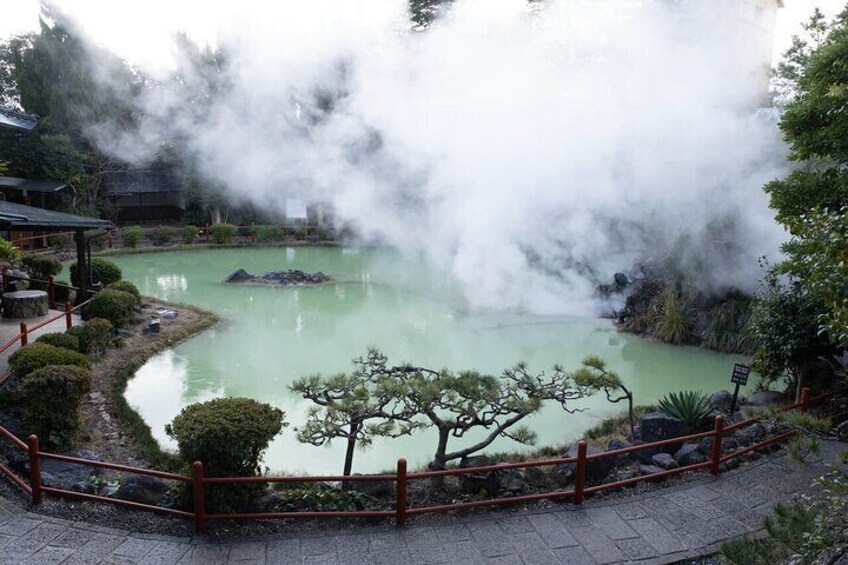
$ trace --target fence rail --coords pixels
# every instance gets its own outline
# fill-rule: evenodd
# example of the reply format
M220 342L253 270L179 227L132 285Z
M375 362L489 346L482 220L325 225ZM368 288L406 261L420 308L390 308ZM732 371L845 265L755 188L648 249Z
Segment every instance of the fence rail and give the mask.
M606 490L617 489L647 481L653 481L682 473L708 469L714 475L720 474L722 464L746 454L789 439L797 433L793 430L782 432L726 454L722 454L722 439L734 431L758 422L759 418L749 418L725 427L723 416L715 418L713 430L589 455L585 441L578 442L577 457L571 457L489 465L456 469L408 473L406 459L398 459L396 472L392 474L358 476L250 477L205 477L203 462L193 463L191 476L74 457L41 451L36 435L30 435L26 443L1 426L0 435L28 455L30 466L29 483L0 463L0 471L32 498L34 504L40 503L42 493L71 498L118 505L136 510L151 511L193 521L197 533L204 533L208 521L328 518L382 518L393 517L398 525L404 525L407 516L531 502L546 499L569 499L576 504L581 504L586 496ZM349 483L378 481L393 482L396 488L396 507L390 510L206 513L206 485L263 483L267 484L331 482ZM561 464L575 464L574 485L569 489L511 497L447 504L412 507L409 503L407 489L409 481L468 475L511 469L549 466ZM54 460L148 476L190 484L193 492L194 508L191 512L73 491L42 485L40 469L43 459ZM712 437L711 450L707 461L613 482L586 486L586 467L593 461L617 457L639 451L699 440ZM811 398L809 389L804 388L800 401L784 408L806 412L812 403L818 403L848 391L844 388Z

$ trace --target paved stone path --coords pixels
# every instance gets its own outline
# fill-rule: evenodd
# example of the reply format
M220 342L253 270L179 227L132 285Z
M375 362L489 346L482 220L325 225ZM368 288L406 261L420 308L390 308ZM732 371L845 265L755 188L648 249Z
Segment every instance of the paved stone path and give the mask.
M0 564L154 564L203 565L221 563L245 565L303 563L340 564L520 564L533 565L641 563L668 563L715 552L722 541L756 531L774 504L810 488L813 478L832 469L830 463L845 445L825 441L820 460L802 467L792 463L783 455L767 458L716 478L709 477L653 493L616 500L588 499L581 509L568 504L544 510L488 514L460 518L438 517L426 523L412 524L403 529L390 526L340 530L221 543L199 538L178 538L139 534L51 518L24 510L0 498Z

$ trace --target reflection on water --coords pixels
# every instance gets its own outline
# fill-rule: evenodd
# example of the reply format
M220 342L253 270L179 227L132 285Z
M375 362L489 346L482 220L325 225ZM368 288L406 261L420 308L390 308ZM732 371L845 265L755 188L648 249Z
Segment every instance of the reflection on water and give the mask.
M606 320L469 312L449 278L418 260L385 252L314 248L291 249L211 250L116 257L127 279L137 283L143 294L194 304L219 313L228 322L152 359L131 379L126 394L129 402L138 409L162 444L172 446L163 429L185 405L219 396L246 396L283 408L294 427L303 421L308 404L286 390L295 377L318 372L333 373L350 369L350 360L364 353L368 346L378 346L395 362L408 361L430 366L498 372L524 359L534 371L548 369L555 363L576 368L587 353L601 354L633 389L637 403L650 403L669 390L726 388L735 358L688 348L671 347L621 334ZM298 444L290 427L272 444L265 461L272 468L289 471L338 472L341 467L344 445L319 448ZM590 410L572 416L552 405L527 422L538 432L540 444L553 444L571 439L599 419L620 409L597 397L580 403ZM435 435L426 430L413 437L379 441L355 458L355 471L362 472L392 468L397 457L406 456L415 465L426 462L435 445ZM292 289L225 285L218 281L240 266L253 273L293 268L331 274L335 282L316 287ZM503 438L492 449L519 449L515 443Z

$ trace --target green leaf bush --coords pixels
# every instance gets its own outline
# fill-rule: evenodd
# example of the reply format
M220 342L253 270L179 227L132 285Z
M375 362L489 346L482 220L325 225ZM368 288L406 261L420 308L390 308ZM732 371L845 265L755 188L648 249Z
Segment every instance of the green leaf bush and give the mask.
M251 230L251 234L255 236L258 242L263 243L270 243L283 241L284 237L283 227L270 225L262 225L260 226L254 226Z
M77 336L67 333L54 332L42 335L36 341L36 343L41 343L70 350L77 352L79 351L79 339Z
M144 239L144 230L139 226L129 226L122 229L121 233L124 244L128 247L133 248L137 247L138 243Z
M267 404L244 398L222 398L186 406L165 429L166 433L177 441L180 457L188 465L201 460L204 465L204 474L210 477L259 476L262 454L270 442L286 425L282 411ZM232 511L244 508L265 490L264 484L243 484L239 485L218 485L207 490L207 506L218 511Z
M659 400L658 406L661 411L669 416L682 420L686 425L689 431L692 432L699 430L703 427L713 409L708 396L699 391L683 391L678 393L671 393Z
M189 225L184 227L182 233L183 243L187 244L191 244L195 242L199 235L199 229L195 226Z
M61 262L53 256L45 255L28 255L23 257L22 263L33 279L47 280L49 276L54 276L58 274L62 271L63 266Z
M114 339L113 325L108 320L101 318L91 318L85 324L72 327L66 333L77 338L79 342L79 352L87 354L102 354L112 343Z
M10 367L15 374L22 379L32 372L51 365L72 365L88 369L92 366L89 360L84 354L59 347L42 343L35 343L17 350L10 358L9 363Z
M133 295L136 299L136 305L141 304L141 296L140 292L136 286L129 281L121 280L116 282L109 284L107 288L121 291L129 293Z
M67 233L55 233L47 236L48 245L56 251L65 251L71 248L74 239Z
M19 392L24 401L27 420L41 440L56 446L65 446L70 442L79 426L79 406L82 399L91 389L91 374L89 369L74 365L50 365L30 372L22 379Z
M229 244L233 238L237 233L237 229L235 225L224 223L214 224L210 226L209 230L214 243L222 245Z
M102 318L109 321L115 327L122 327L132 321L135 313L134 310L138 302L138 298L131 293L111 288L106 288L95 295L92 299L88 309L88 312L91 317Z
M159 245L164 245L171 242L176 234L176 230L171 226L158 226L154 231L154 241Z
M98 283L107 286L122 279L122 271L115 263L99 257L94 257L91 261L92 274L91 278L88 282L92 284ZM79 287L79 281L78 264L75 262L70 265L70 277L72 286Z
M7 240L0 238L0 262L16 264L21 260L22 254L20 250Z

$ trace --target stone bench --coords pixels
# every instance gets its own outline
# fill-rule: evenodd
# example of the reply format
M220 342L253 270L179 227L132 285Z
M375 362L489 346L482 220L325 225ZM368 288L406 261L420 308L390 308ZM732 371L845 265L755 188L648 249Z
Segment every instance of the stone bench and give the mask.
M24 319L37 317L47 315L49 304L47 292L36 290L24 290L4 293L2 298L3 314L6 318L19 318Z

